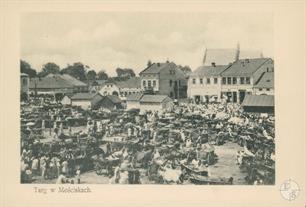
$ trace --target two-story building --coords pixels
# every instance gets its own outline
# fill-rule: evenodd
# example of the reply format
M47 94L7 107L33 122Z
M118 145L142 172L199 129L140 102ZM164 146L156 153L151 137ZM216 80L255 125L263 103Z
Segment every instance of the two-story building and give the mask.
M155 94L162 95L166 95L170 97L175 99L186 98L187 96L187 76L175 63L166 61L168 62L162 63L154 63L145 69L140 73L141 83L141 88L145 91L151 91Z
M202 102L211 102L215 101L217 102L221 101L221 73L229 67L229 65L217 65L214 63L210 66L202 66L198 68L190 74L188 82L188 97L192 99L197 103Z
M103 86L100 88L99 93L104 96L109 95L114 95L118 96L121 100L125 100L128 95L135 94L142 94L143 90L141 87L141 84L140 77L133 77L125 81L117 81L109 80L103 83Z
M222 97L226 97L227 101L236 103L237 102L241 103L243 100L246 94L253 94L253 89L257 82L263 75L265 72L274 70L274 64L272 59L268 58L254 58L252 59L241 59L236 61L232 64L225 70L221 74L222 79L221 84L221 89Z

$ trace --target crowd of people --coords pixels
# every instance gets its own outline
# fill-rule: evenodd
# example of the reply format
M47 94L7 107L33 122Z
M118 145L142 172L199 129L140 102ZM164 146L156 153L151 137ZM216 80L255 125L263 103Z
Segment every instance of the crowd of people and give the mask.
M227 142L235 142L244 148L237 153L236 163L244 170L248 171L247 184L269 184L273 182L261 177L259 171L259 162L271 168L273 175L274 149L274 115L262 114L252 114L243 112L239 104L225 103L213 103L205 104L181 103L172 109L165 111L149 111L142 113L137 110L123 111L117 111L117 113L107 113L102 110L91 110L85 111L79 108L65 107L56 104L51 106L47 101L41 100L37 105L29 104L22 106L22 115L21 180L24 184L32 182L36 179L44 180L52 180L57 179L56 183L81 183L81 174L94 169L99 174L109 177L109 183L132 184L137 184L145 182L158 183L186 183L191 176L198 175L204 172L206 177L213 177L210 172L210 166L217 162L219 156L214 153L214 145L221 145ZM45 136L43 132L49 130L52 139L44 143ZM83 126L82 130L74 131L75 126ZM41 135L33 132L38 129L42 130Z

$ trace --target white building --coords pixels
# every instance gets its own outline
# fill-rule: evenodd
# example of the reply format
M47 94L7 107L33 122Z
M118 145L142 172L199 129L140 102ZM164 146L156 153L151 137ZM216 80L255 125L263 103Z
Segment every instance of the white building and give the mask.
M99 93L77 93L71 97L71 105L74 106L79 106L84 109L87 110L87 109L96 107L98 104L103 98Z
M221 73L229 67L229 65L218 65L218 66L213 63L211 66L202 66L198 68L190 74L188 82L188 97L192 99L197 103L202 102L221 101Z
M149 111L156 112L160 112L165 110L172 109L173 105L174 105L172 99L165 95L143 95L139 102L140 104L140 111L142 112Z
M126 108L127 110L134 109L140 109L140 99L142 98L143 94L130 94L132 95L128 95L126 98Z

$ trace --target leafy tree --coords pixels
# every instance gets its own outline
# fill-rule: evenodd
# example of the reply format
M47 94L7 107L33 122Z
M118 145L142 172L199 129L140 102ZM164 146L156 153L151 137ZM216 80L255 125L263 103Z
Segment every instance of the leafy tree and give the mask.
M96 76L97 76L96 72L93 70L91 70L87 72L87 80L96 80Z
M28 74L30 78L35 77L37 74L36 70L32 68L30 64L23 60L20 60L20 72L23 73Z
M188 75L189 74L193 71L191 69L189 66L183 66L179 65L178 67L186 74Z
M135 77L135 73L134 73L133 69L127 68L121 69L123 68L117 68L116 71L118 77L126 77L130 78L131 77Z
M108 77L107 73L103 70L102 70L98 72L98 79L101 80L107 80L108 78Z
M86 66L79 62L75 63L73 65L69 65L65 68L61 70L61 73L64 74L68 74L82 81L86 80L86 68L88 68L88 66Z
M38 75L41 77L48 76L46 75L53 74L59 74L60 72L60 68L57 64L50 62L48 64L47 62L44 66L43 64L42 70Z

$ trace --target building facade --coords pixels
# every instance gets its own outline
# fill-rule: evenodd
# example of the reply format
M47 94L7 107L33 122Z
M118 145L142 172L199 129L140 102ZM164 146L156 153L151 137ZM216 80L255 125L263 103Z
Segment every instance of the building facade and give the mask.
M256 84L265 72L274 70L274 64L272 59L268 58L256 58L252 59L243 59L236 61L229 67L224 71L221 74L222 79L221 84L221 95L226 98L227 102L242 103L242 102L247 94L253 94L254 88Z
M151 111L154 112L161 112L165 110L172 109L173 105L173 100L167 96L165 95L143 95L139 101L140 111L141 112Z
M94 94L92 93L78 93L74 95L70 98L71 100L71 105L74 106L79 106L84 109L86 110L90 108L95 108L103 98L99 93Z
M175 99L186 98L187 96L187 76L175 63L171 62L164 63L154 63L148 67L140 73L141 83L141 87L143 91L152 91L152 93L160 95L166 95L170 97Z
M28 74L22 73L21 72L20 79L20 94L24 94L28 95L29 91L29 78Z
M198 68L190 74L188 81L188 97L195 101L196 103L205 102L217 102L221 101L221 79L222 81L221 74L222 72L230 66L228 65L218 65L218 66L213 63L211 66L202 66Z

